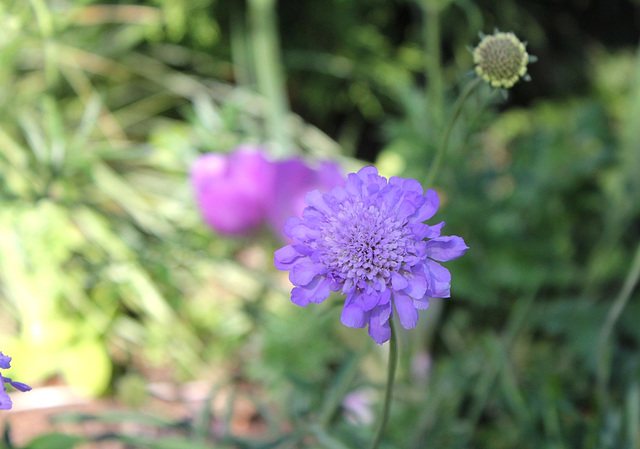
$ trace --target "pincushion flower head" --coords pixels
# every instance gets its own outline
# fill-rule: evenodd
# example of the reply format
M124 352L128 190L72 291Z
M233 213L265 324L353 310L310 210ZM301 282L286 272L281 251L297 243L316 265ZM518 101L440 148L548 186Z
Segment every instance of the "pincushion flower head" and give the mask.
M525 44L518 39L513 32L500 32L496 31L493 35L482 36L482 39L478 46L473 50L473 58L476 65L475 69L477 74L481 76L483 80L495 87L511 88L520 78L528 79L527 73L527 66L529 62L533 62L534 58L527 53Z
M5 383L9 384L18 390L23 392L31 390L29 386L20 382L14 381L11 378L5 377L0 373L0 410L7 410L12 408L12 402L5 389ZM6 356L0 351L0 369L9 369L10 367L11 357Z
M423 191L419 181L397 177L387 179L379 175L376 168L369 166L349 175L344 187L339 186L324 194L317 190L307 193L305 200L307 206L300 217L289 218L285 226L285 232L294 243L277 250L274 255L276 269L290 271L289 278L294 286L291 295L292 302L301 306L324 301L332 291L341 291L346 297L341 317L342 323L349 327L363 328L367 326L370 335L379 345L390 339L391 333L389 323L395 309L403 327L409 329L417 326L418 310L428 308L430 298L450 297L450 272L438 263L459 258L468 248L461 237L440 235L444 222L431 226L423 223L434 215L439 205L438 194L433 190Z

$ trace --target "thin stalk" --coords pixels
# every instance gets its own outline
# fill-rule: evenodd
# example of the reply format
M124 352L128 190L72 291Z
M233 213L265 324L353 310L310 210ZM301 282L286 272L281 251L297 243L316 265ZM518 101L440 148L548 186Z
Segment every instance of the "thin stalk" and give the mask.
M614 328L640 279L640 244L636 251L632 265L628 273L621 290L610 309L605 322L600 332L597 347L597 379L602 399L606 399L606 385L608 381L609 373L607 365L611 357L607 357L608 352L606 346L610 339Z
M276 24L275 0L249 0L249 12L251 24L252 48L255 75L259 92L266 100L265 118L268 136L276 145L272 154L277 157L284 157L291 154L293 150L286 124L289 109L284 80L280 51L279 37Z
M428 188L432 188L436 177L442 163L443 157L447 150L452 130L462 110L464 104L471 94L480 83L483 80L479 77L476 77L473 81L468 84L465 89L459 97L454 105L453 110L446 127L443 132L439 147L427 175L425 185Z
M397 338L392 318L389 320L391 331L391 335L389 341L389 355L387 379L385 393L384 403L382 413L379 420L377 432L371 445L370 444L370 449L377 449L381 441L389 416L394 382L398 357L398 347Z
M442 118L444 102L443 97L444 92L441 62L440 15L439 6L435 0L422 0L420 3L423 14L423 33L425 53L424 65L425 76L427 80L428 86L427 92L425 97L427 109L430 115L432 129L438 132L442 124Z

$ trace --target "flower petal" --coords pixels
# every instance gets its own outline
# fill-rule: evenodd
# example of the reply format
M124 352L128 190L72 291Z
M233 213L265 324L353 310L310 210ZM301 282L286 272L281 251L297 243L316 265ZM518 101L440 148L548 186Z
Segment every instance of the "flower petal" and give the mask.
M296 250L293 245L288 245L284 247L279 249L274 252L274 263L275 267L279 270L289 270L292 268L296 261L300 259L303 255Z
M4 381L8 383L16 389L22 392L30 391L32 388L29 386L23 383L11 380L12 379L4 377Z
M368 311L372 309L379 304L380 293L375 291L371 293L362 293L360 296L363 310Z
M410 216L416 212L416 205L411 201L405 198L398 204L397 209L396 215L398 219L404 219Z
M418 317L418 313L413 303L412 299L408 296L404 294L399 292L394 292L394 303L401 323L403 327L407 329L411 329L415 327L417 323Z
M314 190L307 193L305 197L305 203L310 207L312 207L326 215L331 215L332 211L329 207L325 202L323 198L323 194L318 190Z
M302 223L303 223L303 221L300 217L294 216L288 218L285 222L284 226L284 230L285 234L289 237L291 232L294 227Z
M413 275L407 276L408 286L401 291L406 294L415 299L418 299L424 296L427 289L427 282L424 276L424 270L418 268L413 270Z
M362 328L366 325L365 314L361 307L352 302L346 302L341 315L341 321L345 326L355 328Z
M392 288L397 291L402 290L407 287L409 283L405 277L396 272L392 272L391 275L392 284Z
M390 339L391 333L389 324L389 320L391 311L391 305L386 306L379 306L375 308L370 312L368 333L374 340L377 344L382 344Z
M424 238L432 239L435 238L439 237L441 232L442 227L446 224L445 223L444 221L436 225L428 226L429 230L425 236Z
M0 390L0 410L8 410L12 408L12 402L9 396L6 392L3 386ZM4 385L4 382L1 383Z
M292 302L300 306L307 306L310 302L317 303L321 303L328 297L331 291L330 286L330 281L327 279L317 275L310 283L303 287L295 287L292 291L291 298Z
M457 236L443 236L431 240L427 242L427 256L435 260L444 262L455 259L463 255L468 248L463 239Z
M424 268L428 284L426 295L432 298L446 298L450 297L450 284L451 276L449 270L436 262L431 260L427 260L424 265Z
M0 368L3 369L9 369L10 367L10 363L12 359L10 356L5 356L1 351L0 353Z
M308 284L317 276L326 273L327 269L323 264L315 263L308 258L299 260L292 266L289 277L290 281L297 286L304 286Z
M438 195L435 190L429 189L425 193L425 202L415 213L412 217L415 221L420 222L425 221L431 218L437 212L439 205L439 199Z
M421 240L427 237L427 236L430 232L430 227L424 223L413 223L408 225L410 228L416 240Z

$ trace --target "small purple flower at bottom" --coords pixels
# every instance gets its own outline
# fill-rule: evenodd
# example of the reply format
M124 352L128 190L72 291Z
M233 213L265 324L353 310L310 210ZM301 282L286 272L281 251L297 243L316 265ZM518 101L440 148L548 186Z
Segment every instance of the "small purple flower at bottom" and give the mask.
M7 410L12 408L12 402L5 389L5 383L9 384L18 390L23 392L31 390L31 387L23 383L15 381L7 377L5 377L0 374L0 410ZM0 369L9 369L10 367L11 357L3 355L0 351Z
M394 177L387 179L379 175L376 168L369 166L349 175L344 187L336 187L329 193L323 194L316 190L308 193L305 199L306 205L301 217L290 217L285 226L285 233L294 243L277 250L274 255L275 267L280 270L290 271L289 278L294 286L291 296L293 302L301 306L324 301L332 291L340 291L347 296L340 320L345 326L360 328L368 327L369 335L380 345L390 338L389 320L396 310L403 327L408 329L416 327L419 309L427 309L430 298L445 298L450 296L450 272L436 261L444 262L460 257L468 248L461 237L440 235L444 222L432 226L422 223L434 215L439 205L438 194L432 189L425 191L417 180Z

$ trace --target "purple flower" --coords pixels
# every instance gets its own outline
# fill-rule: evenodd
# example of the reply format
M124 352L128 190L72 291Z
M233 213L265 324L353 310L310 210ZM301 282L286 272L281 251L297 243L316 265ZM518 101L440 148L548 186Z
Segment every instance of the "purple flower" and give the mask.
M461 237L440 235L444 222L432 226L422 223L434 215L440 202L434 189L424 192L418 181L398 177L386 178L379 176L375 167L367 167L349 175L345 187L336 187L329 193L323 194L316 190L308 193L305 199L306 205L301 218L293 217L286 221L285 233L295 242L276 251L273 259L277 269L290 271L289 278L294 285L291 296L294 303L301 306L324 301L332 291L340 291L347 296L340 321L348 327L363 328L368 325L369 335L381 345L390 338L389 320L393 313L393 304L403 327L408 329L416 327L419 309L427 309L430 298L450 297L450 272L436 261L444 262L460 257L468 248Z
M7 410L12 408L12 402L5 389L5 383L9 384L18 390L23 392L31 390L31 387L23 383L15 381L7 377L5 377L0 374L0 410ZM9 369L10 367L11 357L3 355L0 351L0 369Z
M199 158L193 166L191 176L197 202L202 215L206 223L219 233L229 235L243 235L268 222L274 230L281 234L286 219L293 215L300 215L305 206L304 195L309 191L315 189L327 191L338 185L344 185L345 180L336 164L327 162L321 164L317 170L310 167L301 159L297 158L275 162L266 159L264 150L259 147L242 146L228 154L208 154Z
M268 207L267 220L275 232L282 234L286 220L292 216L300 216L305 206L305 194L312 190L328 191L337 186L344 186L345 179L337 164L329 162L323 162L318 169L311 168L302 160L298 158L276 162L272 201Z
M240 147L235 151L227 155L221 154L208 154L199 158L193 166L191 176L197 203L206 223L221 234L236 235L247 233L253 230L263 223L266 213L266 209L272 194L274 174L274 164L266 160L262 152L250 147Z

